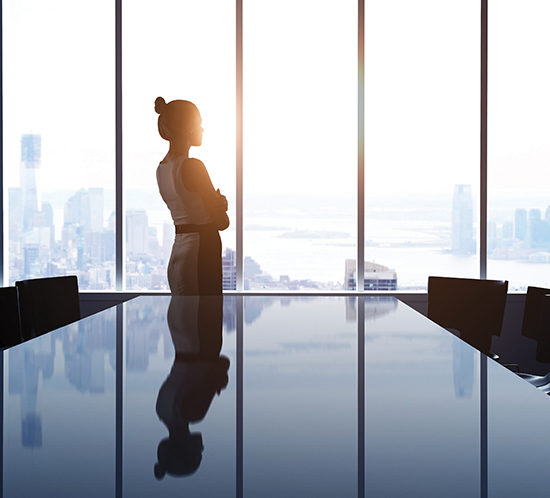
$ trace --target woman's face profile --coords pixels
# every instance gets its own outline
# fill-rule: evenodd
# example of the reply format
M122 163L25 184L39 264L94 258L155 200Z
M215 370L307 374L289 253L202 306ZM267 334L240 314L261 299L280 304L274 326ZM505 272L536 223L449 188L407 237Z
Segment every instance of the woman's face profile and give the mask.
M191 146L200 146L202 143L203 134L202 121L199 115L194 126L190 131L189 137Z
M200 146L202 143L203 130L202 125L202 120L200 115L197 111L196 115L191 119L182 120L176 124L176 129L179 129L178 137L178 141L180 140L184 142L189 144L189 146Z

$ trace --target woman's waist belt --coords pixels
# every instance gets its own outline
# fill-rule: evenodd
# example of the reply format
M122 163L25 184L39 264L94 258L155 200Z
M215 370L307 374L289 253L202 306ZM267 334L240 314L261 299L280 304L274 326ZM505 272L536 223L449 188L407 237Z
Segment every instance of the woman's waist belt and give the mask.
M206 224L183 224L175 225L176 234L191 233L198 233L214 229L214 225L211 223Z

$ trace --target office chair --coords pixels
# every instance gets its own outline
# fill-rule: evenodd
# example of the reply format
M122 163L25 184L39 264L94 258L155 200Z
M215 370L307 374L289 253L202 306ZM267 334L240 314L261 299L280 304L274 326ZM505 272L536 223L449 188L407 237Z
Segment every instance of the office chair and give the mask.
M499 336L501 331L507 295L508 281L502 281L455 278L430 276L428 282L428 317L439 325L452 331L462 339L487 355L493 356L490 351L492 336Z
M78 290L78 281L76 276L57 277L33 279L15 282L19 295L19 305L21 320L21 335L23 340L28 340L73 322L80 319L80 310Z
M526 295L522 326L522 335L537 340L549 335L545 329L542 322L545 318L545 311L548 304L548 300L545 296L550 294L550 289L529 286Z
M535 359L539 365L539 369L542 369L544 363L550 363L550 289L529 286L527 290L523 317L522 330L522 335L536 341L537 342L536 355ZM536 387L544 392L550 393L550 371L544 375L536 375L533 370L527 366L519 367L522 370L528 369L528 372L522 371L515 372L521 377Z
M21 342L21 333L19 309L17 287L5 287L0 289L0 315L2 324L0 338L0 348L6 348L17 344Z

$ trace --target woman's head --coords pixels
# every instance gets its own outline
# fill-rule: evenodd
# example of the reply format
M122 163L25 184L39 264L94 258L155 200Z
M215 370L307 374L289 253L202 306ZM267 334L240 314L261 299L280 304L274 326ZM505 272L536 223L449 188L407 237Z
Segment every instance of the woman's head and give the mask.
M168 103L162 97L158 97L155 101L155 111L159 114L158 123L158 130L162 138L171 142L184 140L191 146L199 146L202 142L202 120L199 112L196 106L191 102L184 100L174 100Z

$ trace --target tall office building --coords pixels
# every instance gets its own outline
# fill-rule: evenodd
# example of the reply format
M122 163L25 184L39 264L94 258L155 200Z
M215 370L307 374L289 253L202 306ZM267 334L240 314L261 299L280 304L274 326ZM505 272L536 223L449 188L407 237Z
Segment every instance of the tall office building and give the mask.
M542 219L542 215L540 209L534 209L529 210L528 216L527 233L527 238L529 247L534 248L547 248L550 243L550 226Z
M488 251L491 252L496 248L497 244L497 225L495 221L489 221L487 225L487 237Z
M148 219L146 212L142 210L131 210L126 212L126 231L127 253L129 255L133 255L148 254L148 242L149 238Z
M17 242L19 241L23 226L23 192L21 188L9 188L8 194L9 224L9 238L10 242Z
M454 189L452 216L452 252L456 254L471 254L475 253L474 225L473 224L473 203L471 185L457 184Z
M34 134L24 134L21 139L21 155L20 184L23 195L23 228L26 232L35 226L35 218L38 211L38 195L36 175L36 170L40 167L41 153L41 136Z
M229 248L226 248L222 256L222 272L223 276L222 285L223 290L236 290L236 268L235 251Z
M90 230L90 199L88 193L85 189L80 189L67 200L64 207L63 244L64 249L68 252L73 263L80 270L85 270L85 241L87 234Z
M51 259L55 244L55 237L53 209L50 203L44 202L40 206L37 171L40 167L41 159L41 136L36 134L24 134L21 138L20 187L9 189L9 229L10 251L10 280L43 276Z
M88 191L89 200L90 218L90 231L95 233L99 233L103 231L104 225L103 221L104 215L104 188L89 188Z
M514 215L514 235L515 239L523 241L527 241L527 230L528 224L527 217L527 213L526 209L516 209Z
M513 223L510 221L506 221L503 223L502 230L502 235L503 239L512 239L513 237L513 229L514 231Z
M47 231L49 234L49 240L48 249L50 250L54 249L55 244L54 221L53 206L48 202L43 202L42 205L41 210L39 214L39 218L38 223L40 227L49 229Z
M529 223L533 221L537 222L542 220L542 217L541 210L536 208L531 208L533 209L529 209L528 218Z
M344 289L349 290L356 290L356 259L345 259L345 264L344 288Z
M91 217L90 196L88 191L84 189L80 189L67 200L64 207L64 226L68 226L71 225L81 227L85 231L90 231L91 227Z
M538 243L540 229L541 217L541 213L539 209L533 208L528 210L527 235L528 246L531 248L537 247Z
M23 249L23 271L22 278L29 278L33 275L39 274L40 269L39 262L39 244L35 243L25 243Z

